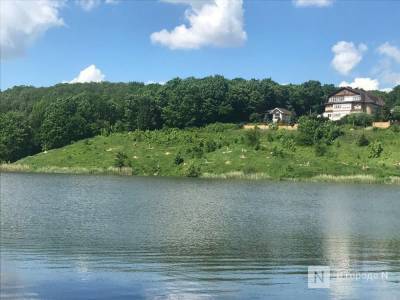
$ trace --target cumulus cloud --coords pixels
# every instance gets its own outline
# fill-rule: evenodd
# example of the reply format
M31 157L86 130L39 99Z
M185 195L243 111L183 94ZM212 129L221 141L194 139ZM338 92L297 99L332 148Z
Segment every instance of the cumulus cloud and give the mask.
M400 50L398 47L394 46L387 42L378 47L378 51L383 57L377 66L374 71L375 73L384 83L392 85L400 85Z
M100 82L104 80L106 76L102 73L100 69L96 68L96 66L92 64L88 67L82 70L77 77L70 81L69 83L77 83L96 82Z
M225 47L242 45L247 40L247 35L244 30L243 9L243 0L219 0L207 1L185 0L169 0L170 3L183 3L191 6L185 12L185 18L189 24L182 24L169 31L165 29L152 33L150 37L152 42L158 44L165 46L171 49L197 49L206 46Z
M331 63L332 63L333 68L343 75L349 74L352 69L362 60L363 54L367 49L366 45L361 43L357 46L352 42L340 41L332 47L332 52L334 53L334 57Z
M362 78L358 77L360 78L355 78L351 83L344 81L343 81L338 85L341 87L345 87L349 86L353 88L358 88L366 90L379 90L379 82L377 79L373 79L366 77L367 78Z
M386 42L379 47L378 50L379 53L395 60L396 62L400 63L400 49L394 46L387 42Z
M13 58L23 55L28 47L37 39L52 27L62 26L64 23L62 19L59 15L59 10L64 4L64 0L32 0L28 1L22 0L18 0L6 1L0 0L0 51L2 60Z
M293 0L294 4L299 7L308 7L312 6L319 7L325 7L330 6L333 2L333 0Z

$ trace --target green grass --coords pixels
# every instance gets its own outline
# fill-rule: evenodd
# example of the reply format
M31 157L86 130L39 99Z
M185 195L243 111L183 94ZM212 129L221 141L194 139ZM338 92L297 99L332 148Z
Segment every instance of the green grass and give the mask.
M78 142L59 149L55 149L22 159L11 165L2 165L0 169L6 171L106 174L157 176L188 176L190 168L195 169L196 173L190 175L212 178L282 179L320 181L356 182L400 183L400 134L390 130L368 130L360 129L352 130L346 129L345 134L337 139L333 144L326 147L326 153L322 156L316 156L314 146L300 146L295 143L297 132L281 130L276 131L270 130L261 132L260 146L258 150L246 143L245 130L237 129L233 126L224 126L220 125L198 129L182 130L175 129L143 132L141 131L113 134L109 136L99 136ZM357 146L357 139L363 132L370 142L379 141L383 147L383 151L379 158L369 158L370 148ZM121 169L113 167L117 152L124 152L127 156L126 167ZM178 151L185 162L178 165L174 162Z

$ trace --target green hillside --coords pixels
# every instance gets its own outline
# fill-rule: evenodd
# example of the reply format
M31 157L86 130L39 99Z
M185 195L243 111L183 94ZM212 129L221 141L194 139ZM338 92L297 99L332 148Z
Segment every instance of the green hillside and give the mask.
M273 130L248 130L240 129L235 125L212 124L204 128L183 130L171 129L148 131L135 131L124 133L115 133L108 136L98 136L80 141L67 146L24 158L11 165L3 165L3 170L43 172L90 173L112 173L130 175L163 176L222 177L293 179L339 180L337 176L345 181L400 182L400 135L395 130L341 129L343 134L330 143L316 143L310 145L300 142L301 131Z

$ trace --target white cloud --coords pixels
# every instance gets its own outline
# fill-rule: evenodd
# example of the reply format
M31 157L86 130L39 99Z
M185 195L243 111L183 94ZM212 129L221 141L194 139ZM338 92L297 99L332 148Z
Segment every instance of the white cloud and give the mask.
M377 79L373 79L366 77L367 78L362 78L358 77L360 78L355 78L353 82L349 83L350 82L343 81L338 85L341 87L346 87L348 86L354 88L358 88L366 90L379 90L379 82Z
M83 9L87 11L90 11L95 8L102 4L103 0L76 0L76 4L77 4ZM116 4L120 1L118 0L104 0L104 3L107 4Z
M334 57L331 63L335 70L344 75L349 74L352 69L362 60L363 53L367 50L367 45L360 43L357 47L353 42L340 41L332 47L332 52L334 53Z
M294 4L299 7L308 7L312 6L319 7L325 7L330 6L333 2L333 0L293 0Z
M378 48L378 52L383 55L385 55L393 59L397 62L400 63L400 49L394 46L387 42L383 44Z
M244 30L243 11L243 0L219 0L207 1L185 0L169 0L170 3L180 3L189 4L190 8L185 11L185 19L188 21L188 25L184 24L180 25L169 31L165 29L152 33L150 38L153 43L157 43L172 49L197 49L206 46L226 47L231 46L240 46L246 41L247 35Z
M53 27L61 26L65 23L59 16L59 10L64 4L64 0L16 0L8 1L0 0L0 51L2 60L13 58L23 55L28 47L38 38L48 30Z
M150 80L148 82L147 80L144 84L146 85L153 84L165 85L166 83L166 81L156 81Z
M89 11L93 9L101 4L101 0L76 0L76 3L83 9L87 11Z
M95 65L93 65L93 64L81 71L78 76L69 82L70 83L77 83L96 82L100 82L104 80L105 76L101 71L102 70L97 69Z
M374 70L375 73L384 83L392 85L400 85L400 68L399 70L400 64L400 49L394 46L387 42L378 47L378 51L383 57L377 66Z
M392 91L394 89L392 88L383 88L385 89L381 89L381 91L388 93Z
M381 74L381 76L384 82L389 83L395 85L400 85L400 72L396 72L389 69L388 70L384 70Z

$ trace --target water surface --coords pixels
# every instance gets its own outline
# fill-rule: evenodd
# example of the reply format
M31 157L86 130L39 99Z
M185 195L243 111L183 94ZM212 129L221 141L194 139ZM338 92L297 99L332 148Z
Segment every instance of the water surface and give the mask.
M400 298L400 188L396 186L292 183L260 181L241 181L58 175L14 174L1 173L1 298L8 299L212 299L261 299L270 298L293 299L349 298L392 299ZM331 266L332 274L343 271L352 274L378 274L377 278L344 278L333 276L329 289L307 289L307 267L313 265Z

